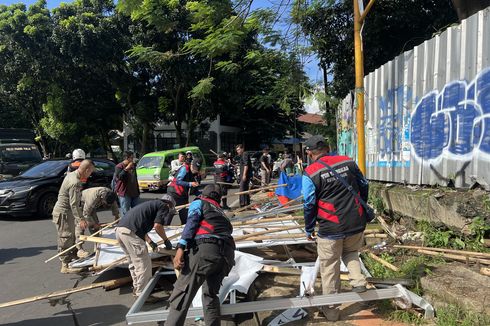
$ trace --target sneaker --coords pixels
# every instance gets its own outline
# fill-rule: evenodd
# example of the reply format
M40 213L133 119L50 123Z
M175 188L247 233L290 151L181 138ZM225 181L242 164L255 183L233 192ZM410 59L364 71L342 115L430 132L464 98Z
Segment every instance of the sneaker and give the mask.
M352 288L352 292L358 293L362 293L367 291L367 290L366 286L357 286Z
M80 258L85 258L91 255L90 254L90 253L82 248L77 251L77 257Z
M151 295L145 300L145 303L155 303L160 301L162 299Z
M338 321L340 317L340 310L337 308L333 308L323 307L321 310L326 319L333 322Z
M83 268L73 268L69 267L68 263L62 263L62 266L60 272L64 274L74 274L79 273L83 271Z

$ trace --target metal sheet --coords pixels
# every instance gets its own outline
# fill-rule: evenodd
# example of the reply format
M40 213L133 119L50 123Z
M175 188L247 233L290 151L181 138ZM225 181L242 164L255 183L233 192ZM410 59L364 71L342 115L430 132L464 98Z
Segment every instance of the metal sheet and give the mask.
M413 184L441 185L445 186L452 182L457 188L467 188L477 182L490 190L490 122L490 7L462 21L460 25L451 27L433 38L402 54L365 76L365 117L367 177L372 180ZM352 94L348 94L338 109L338 153L356 158L355 107Z

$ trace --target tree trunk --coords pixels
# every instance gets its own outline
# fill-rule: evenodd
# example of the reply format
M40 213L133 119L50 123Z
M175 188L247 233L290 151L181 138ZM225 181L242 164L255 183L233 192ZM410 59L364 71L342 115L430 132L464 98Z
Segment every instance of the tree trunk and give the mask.
M177 121L174 121L174 125L176 130L176 141L179 145L179 147L183 147L182 140L182 123L183 122L175 120Z
M149 148L148 145L148 141L149 137L150 129L149 123L145 122L146 123L143 123L142 137L141 142L141 152L140 154L141 156L147 153Z

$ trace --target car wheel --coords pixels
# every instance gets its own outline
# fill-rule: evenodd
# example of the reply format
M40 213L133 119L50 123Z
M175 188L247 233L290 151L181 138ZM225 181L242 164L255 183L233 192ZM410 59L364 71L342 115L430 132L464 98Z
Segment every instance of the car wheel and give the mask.
M57 200L57 195L54 193L48 193L43 195L40 199L38 203L38 213L41 217L46 218L50 217L52 213L55 204Z

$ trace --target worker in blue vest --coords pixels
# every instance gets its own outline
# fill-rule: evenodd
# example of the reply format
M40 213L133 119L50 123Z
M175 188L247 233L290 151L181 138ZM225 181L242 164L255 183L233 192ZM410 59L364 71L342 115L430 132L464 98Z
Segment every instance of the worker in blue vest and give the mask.
M185 205L189 203L189 191L191 187L196 187L200 184L194 180L193 174L191 170L191 161L186 160L178 170L175 177L170 183L167 189L167 193L173 197L175 201L177 206ZM183 208L179 210L179 217L182 225L186 223L188 210L187 208Z
M181 271L180 275L174 285L174 289L169 299L170 307L169 314L165 326L183 325L189 308L196 293L202 284L202 299L205 325L210 326L220 326L220 302L218 296L222 280L226 277L234 264L234 255L235 245L232 235L232 225L219 205L221 198L221 188L217 185L208 185L203 190L202 195L192 202L189 211L188 219L177 247L177 251L174 260L174 268Z

